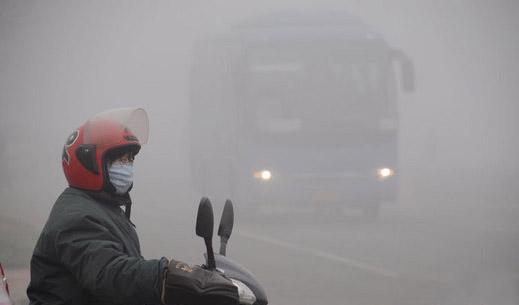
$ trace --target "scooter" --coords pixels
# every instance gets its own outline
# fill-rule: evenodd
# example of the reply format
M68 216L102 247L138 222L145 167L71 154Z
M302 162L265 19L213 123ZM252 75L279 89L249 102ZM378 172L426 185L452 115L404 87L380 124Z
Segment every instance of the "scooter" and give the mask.
M208 198L203 197L199 204L196 222L196 234L204 239L207 251L204 255L206 262L205 268L214 272L220 272L230 279L238 289L239 299L239 304L250 305L268 305L266 293L254 275L246 269L226 256L226 251L227 243L232 232L234 221L234 214L233 205L230 199L226 201L222 214L218 230L218 234L220 237L220 250L218 255L213 252L212 244L214 220L212 204Z

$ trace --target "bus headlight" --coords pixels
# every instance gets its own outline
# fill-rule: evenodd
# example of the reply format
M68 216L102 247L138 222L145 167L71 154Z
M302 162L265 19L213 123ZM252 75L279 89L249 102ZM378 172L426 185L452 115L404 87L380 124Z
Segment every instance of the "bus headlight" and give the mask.
M271 172L268 170L260 170L262 171L258 171L254 172L254 177L258 179L260 179L264 181L268 181L271 180L272 176Z
M379 168L377 171L378 178L381 180L384 180L389 178L393 176L394 174L394 170L390 168L384 167L386 168Z

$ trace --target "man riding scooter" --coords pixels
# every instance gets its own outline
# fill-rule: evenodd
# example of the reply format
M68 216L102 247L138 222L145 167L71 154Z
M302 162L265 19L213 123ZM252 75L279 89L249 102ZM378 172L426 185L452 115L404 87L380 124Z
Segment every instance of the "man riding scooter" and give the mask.
M31 280L27 292L31 305L42 304L213 304L238 304L238 291L229 279L220 274L165 257L147 260L142 257L138 237L130 218L132 202L129 193L133 186L133 161L148 137L148 119L144 109L126 108L103 112L89 119L70 135L63 148L62 159L63 170L69 185L58 198L36 244L31 261Z

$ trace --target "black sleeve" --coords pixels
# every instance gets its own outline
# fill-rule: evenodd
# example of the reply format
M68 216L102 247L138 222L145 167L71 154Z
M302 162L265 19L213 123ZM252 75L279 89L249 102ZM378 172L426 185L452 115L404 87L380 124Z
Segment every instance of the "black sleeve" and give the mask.
M61 263L73 274L83 288L100 300L110 300L114 302L130 304L160 303L161 284L160 283L161 273L166 266L168 260L146 260L140 257L130 257L124 253L122 243L99 221L90 216L83 216L67 222L64 229L55 235L56 251Z

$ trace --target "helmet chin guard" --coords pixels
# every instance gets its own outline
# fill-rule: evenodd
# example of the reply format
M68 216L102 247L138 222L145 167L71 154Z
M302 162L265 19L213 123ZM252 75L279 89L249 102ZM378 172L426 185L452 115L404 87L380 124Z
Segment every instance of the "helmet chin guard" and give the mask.
M148 143L148 118L146 112L141 108L120 108L103 112L93 116L84 123L68 137L63 148L62 159L62 165L65 176L70 186L82 189L95 191L110 190L107 174L107 153L113 150L130 150L134 155L138 153L142 144Z

